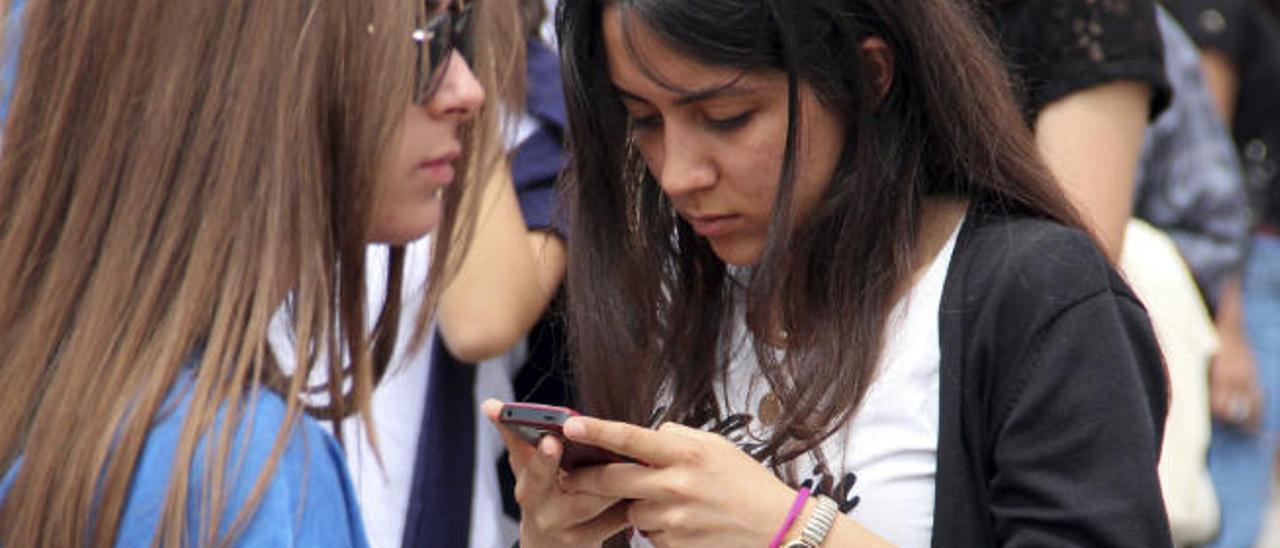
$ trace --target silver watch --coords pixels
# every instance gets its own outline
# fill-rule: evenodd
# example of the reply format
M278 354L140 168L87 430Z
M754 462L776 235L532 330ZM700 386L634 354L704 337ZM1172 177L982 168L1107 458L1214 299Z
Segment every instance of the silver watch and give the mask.
M815 509L807 521L799 539L790 541L784 548L818 548L825 539L832 527L839 512L838 508L834 501L824 496L818 495L815 499Z

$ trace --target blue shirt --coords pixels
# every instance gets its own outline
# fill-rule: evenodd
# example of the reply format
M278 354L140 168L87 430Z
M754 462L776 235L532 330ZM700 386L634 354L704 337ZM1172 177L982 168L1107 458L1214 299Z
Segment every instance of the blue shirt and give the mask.
M313 419L305 416L298 422L260 502L242 534L236 538L236 546L284 547L289 546L367 547L366 536L342 450L334 438ZM162 409L169 409L174 398L179 398L175 409L158 417L142 449L120 524L116 547L150 546L158 526L181 428L187 413L192 391L188 389L193 377L184 370ZM269 457L277 432L285 423L286 405L278 395L263 388L246 405L236 433L228 468L229 502L221 522L224 532L235 520ZM207 434L197 447L189 479L190 500L187 508L188 545L199 545L201 491L204 483L205 453L209 441ZM9 470L0 484L0 501L6 497L20 464ZM244 458L239 474L233 477L237 459Z
M16 76L18 57L17 45L21 40L23 28L21 24L25 6L25 0L14 0L10 7L10 13L5 30L6 41L0 45L4 49L0 50L0 128L4 127L3 122L7 117L7 113L12 94L12 90Z

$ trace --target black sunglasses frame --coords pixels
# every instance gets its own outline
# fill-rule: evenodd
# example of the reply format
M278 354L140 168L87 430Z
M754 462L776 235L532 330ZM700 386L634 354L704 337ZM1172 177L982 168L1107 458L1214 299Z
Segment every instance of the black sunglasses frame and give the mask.
M470 58L466 39L475 2L465 2L465 6L460 5L465 0L445 0L450 3L446 11L428 19L414 30L412 36L416 49L415 78L413 92L413 103L420 105L425 104L438 89L447 70L453 51L458 50L466 60ZM438 4L438 0L423 0L423 14L431 13L433 4Z

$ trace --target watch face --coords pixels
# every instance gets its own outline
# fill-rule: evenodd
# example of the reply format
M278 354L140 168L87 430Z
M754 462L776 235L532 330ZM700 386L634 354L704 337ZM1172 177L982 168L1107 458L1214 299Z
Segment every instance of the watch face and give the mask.
M784 548L813 548L812 546L806 543L801 540L794 540L784 545Z

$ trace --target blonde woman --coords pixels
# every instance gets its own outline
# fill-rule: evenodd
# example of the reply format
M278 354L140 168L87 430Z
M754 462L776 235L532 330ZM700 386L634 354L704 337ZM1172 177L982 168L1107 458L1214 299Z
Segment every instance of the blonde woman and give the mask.
M134 0L27 1L20 64L0 167L0 429L0 546L366 545L341 450L316 421L367 413L369 396L397 340L398 306L389 306L365 320L365 244L403 244L439 227L437 258L468 237L475 186L461 184L494 164L493 117L482 90L504 90L519 64L510 9L490 3L339 0ZM295 360L286 376L268 347L266 326L283 303L290 310ZM394 247L386 284L394 289L402 283L403 249ZM433 261L433 281L448 280L452 262Z

